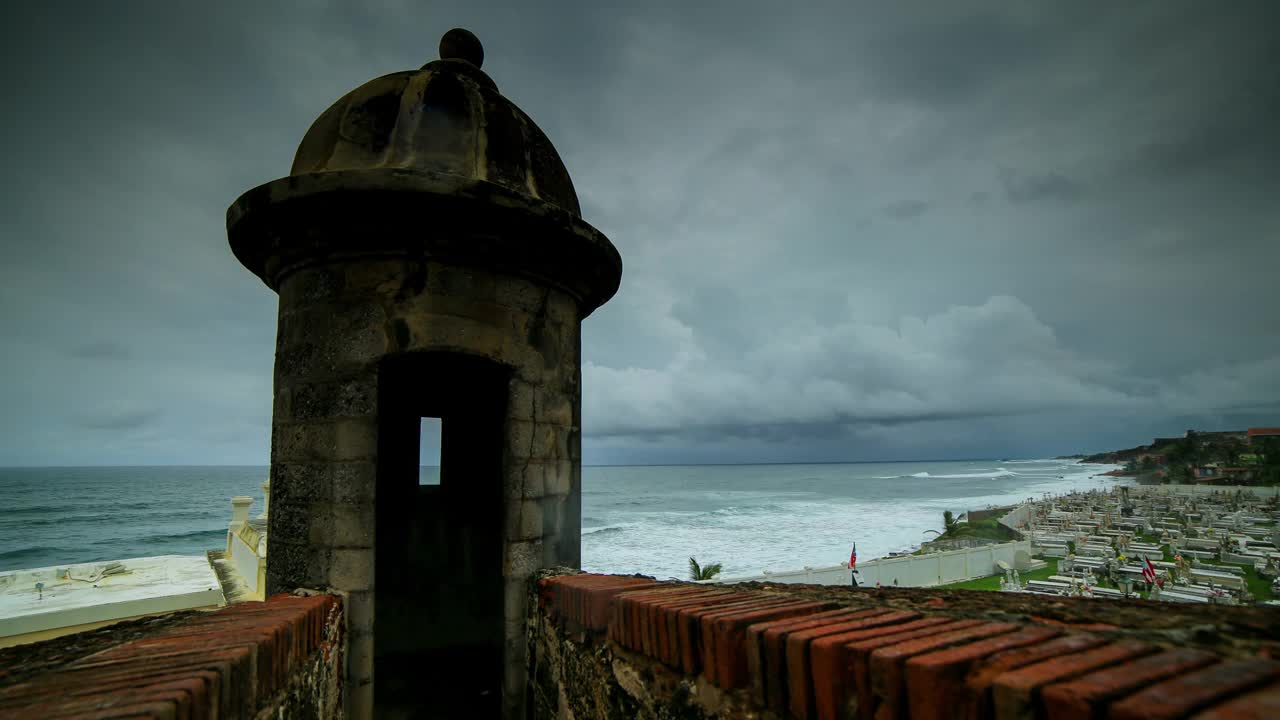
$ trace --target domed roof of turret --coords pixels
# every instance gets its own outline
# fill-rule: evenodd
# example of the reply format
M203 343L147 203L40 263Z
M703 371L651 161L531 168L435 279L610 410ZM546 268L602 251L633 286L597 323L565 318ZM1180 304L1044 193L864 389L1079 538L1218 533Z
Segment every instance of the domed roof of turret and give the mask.
M496 84L481 69L484 53L478 38L464 29L454 29L445 34L440 43L440 59L428 63L418 70L397 72L371 80L338 100L315 121L298 147L290 174L295 176L329 171L391 169L442 173L496 184L527 197L551 203L580 218L580 207L571 179L554 146L528 116L498 92Z

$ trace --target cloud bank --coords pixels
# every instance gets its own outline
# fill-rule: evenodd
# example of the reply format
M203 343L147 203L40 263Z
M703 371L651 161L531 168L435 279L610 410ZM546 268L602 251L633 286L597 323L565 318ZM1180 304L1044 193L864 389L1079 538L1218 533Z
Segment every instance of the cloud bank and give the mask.
M737 3L734 11L661 2L620 9L573 2L501 7L458 2L231 4L179 9L163 3L24 7L2 31L0 73L10 91L0 198L0 464L267 463L276 297L236 263L226 247L223 212L243 190L284 174L307 125L335 99L370 78L431 60L443 30L466 25L486 43L486 71L555 141L576 184L586 218L613 238L627 265L620 294L584 324L584 453L588 462L726 462L1013 456L1110 448L1187 428L1274 424L1280 411L1280 214L1280 108L1279 4L1241 0L1226 11L1199 2L1019 4L1015 3Z

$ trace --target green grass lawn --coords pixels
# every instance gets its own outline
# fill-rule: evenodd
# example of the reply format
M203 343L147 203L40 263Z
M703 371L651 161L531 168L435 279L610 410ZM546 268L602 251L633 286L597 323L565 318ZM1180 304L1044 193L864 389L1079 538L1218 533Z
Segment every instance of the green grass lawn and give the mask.
M942 589L959 589L972 590L999 591L1002 576L998 575L984 578L945 585L935 586ZM1019 574L1019 578L1024 584L1031 580L1047 580L1052 576L1058 574L1058 558L1041 558L1048 562L1048 566L1043 569ZM1135 596L1145 598L1147 593L1135 590ZM1099 581L1099 587L1110 587L1114 589L1120 589L1108 585L1103 582Z
M1258 575L1252 566L1243 566L1247 587L1257 601L1280 599L1271 589L1270 581ZM999 591L1003 575L994 575L988 577L951 584L935 586L940 589L951 589ZM1058 558L1044 558L1048 563L1047 568L1020 574L1020 580L1025 583L1030 580L1047 580L1050 576L1058 574ZM1224 565L1228 563L1200 561L1202 565ZM1166 545L1165 550L1165 559L1172 561L1172 555ZM1146 597L1146 592L1138 592L1139 597Z
M1244 576L1249 591L1257 601L1280 599L1271 589L1271 581L1260 576L1251 565L1235 565L1244 569ZM1215 561L1207 561L1201 560L1200 565L1210 566L1219 565L1234 565L1234 564Z
M1257 601L1280 599L1271 589L1270 581L1258 575L1252 565L1239 565L1217 561L1200 560L1201 565L1233 565L1243 568L1248 589ZM1172 561L1174 556L1170 546L1165 545L1163 550L1165 561ZM1158 537L1152 537L1144 541L1153 542L1158 542Z
M945 585L935 586L941 589L954 589L1000 591L1001 574L983 578ZM1058 574L1058 558L1045 558L1048 563L1046 568L1025 573L1019 573L1019 577L1022 582L1033 580L1047 580L1050 576Z

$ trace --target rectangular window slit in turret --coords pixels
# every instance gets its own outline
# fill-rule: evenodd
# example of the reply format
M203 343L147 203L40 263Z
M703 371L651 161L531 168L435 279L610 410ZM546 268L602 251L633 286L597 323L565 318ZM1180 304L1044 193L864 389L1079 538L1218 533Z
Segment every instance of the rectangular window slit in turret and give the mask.
M442 422L440 418L434 417L423 417L420 422L419 441L419 485L440 485L441 432Z

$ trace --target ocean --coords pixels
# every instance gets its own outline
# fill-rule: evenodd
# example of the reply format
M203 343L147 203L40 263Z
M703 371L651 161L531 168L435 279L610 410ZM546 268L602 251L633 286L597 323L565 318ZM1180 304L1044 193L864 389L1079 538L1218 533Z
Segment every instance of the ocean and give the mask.
M1093 477L1110 467L1049 460L782 465L583 467L583 569L600 572L647 573L661 578L685 576L690 555L703 563L722 562L724 576L833 565L847 560L850 542L856 542L862 560L914 548L930 529L940 529L944 509L956 513L1056 493L1107 486L1114 479ZM266 467L150 467L0 468L0 571L162 554L198 554L224 545L232 495L254 496L253 516L261 511L261 484L267 477ZM423 468L424 477L434 474L434 468Z

